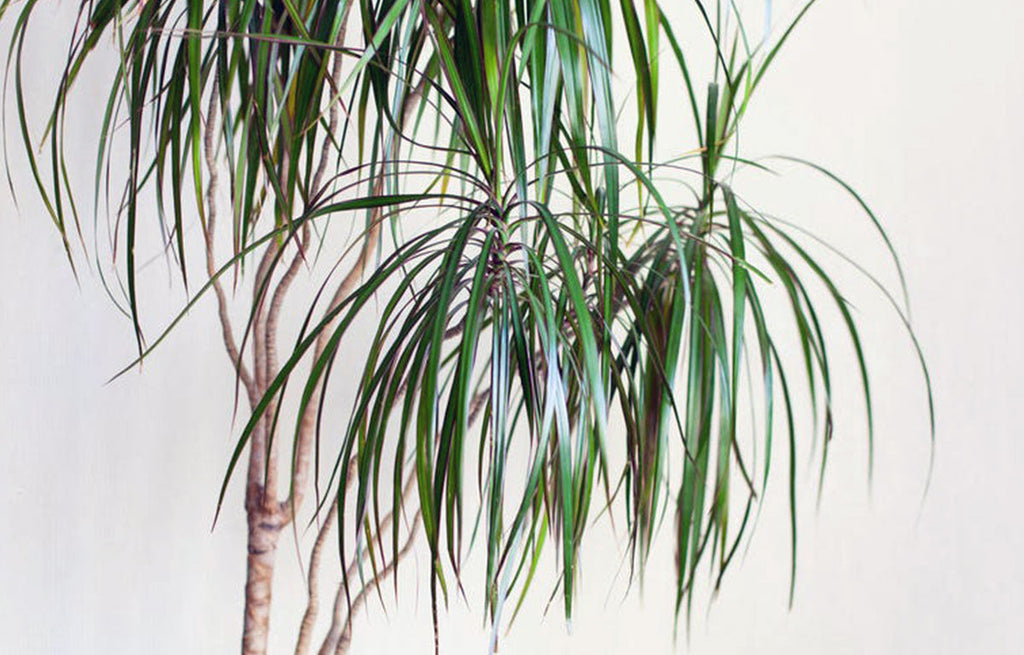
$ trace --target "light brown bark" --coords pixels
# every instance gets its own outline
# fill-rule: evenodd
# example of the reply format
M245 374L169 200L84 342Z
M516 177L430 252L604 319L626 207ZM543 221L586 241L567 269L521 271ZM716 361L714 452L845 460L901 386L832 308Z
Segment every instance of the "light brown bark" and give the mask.
M245 592L245 607L242 648L243 655L265 655L267 649L274 565L281 525L270 516L258 510L249 514L247 569Z
M284 503L292 507L298 507L310 482L312 462L313 440L316 430L316 414L323 388L322 383L315 387L312 395L301 417L293 476L292 498ZM329 313L341 304L356 288L363 274L368 267L376 251L380 235L383 212L377 207L371 214L370 223L357 259L335 291L325 313ZM403 123L408 119L425 89L425 76L404 99L401 119ZM341 317L336 318L322 330L314 347L313 360L319 359L326 348L333 326ZM383 172L374 180L373 195L380 195L384 188L384 176Z
M267 651L275 558L281 531L293 520L310 480L310 464L316 415L308 410L302 417L297 436L295 468L292 472L291 495L281 500L277 494L277 442L272 436L276 403L271 403L255 426L249 441L249 459L246 474L245 506L248 526L244 617L242 643L242 655L264 655ZM218 178L216 164L216 133L219 108L215 92L210 98L204 142L205 156L209 177L206 197L207 209L205 228L206 263L218 304L218 312L226 350L252 409L256 407L277 373L277 319L285 297L304 259L304 250L309 240L308 225L294 243L297 251L281 277L274 283L273 262L280 249L289 245L271 242L262 255L254 281L254 310L250 324L251 350L238 347L229 316L227 296L219 280L215 279L214 228L217 214L216 193ZM373 215L358 258L338 287L326 311L330 312L351 293L371 261L379 240L381 213L378 209ZM316 600L312 599L311 617L303 622L299 645L306 643L316 614ZM326 169L328 151L326 142L315 175L314 188L319 187ZM423 91L423 81L406 97L403 121ZM374 180L373 193L380 193L383 187L383 175ZM243 349L253 353L250 370L243 361ZM330 116L332 131L337 122L337 106L332 105ZM318 387L309 408L315 408L322 390ZM336 56L332 72L337 78L341 58ZM314 553L311 569L319 564L319 553ZM322 352L324 343L318 342L315 357ZM350 637L351 626L347 624L345 634ZM344 28L338 40L343 41Z
M279 536L283 525L273 493L273 486L269 490L263 486L263 474L267 469L266 422L262 422L254 432L250 445L245 502L248 526L245 601L242 646L242 655L265 655L267 647L274 564ZM247 397L250 407L254 409L266 387L266 361L257 348L254 364L255 376L251 374L242 359L229 316L227 297L219 280L215 278L214 237L217 213L216 192L218 180L215 136L218 118L217 95L212 94L208 108L204 143L205 157L209 176L206 196L207 212L204 228L207 273L211 278L218 305L218 317L221 324L225 348ZM268 258L266 253L259 270L265 277ZM265 331L257 329L257 338L264 336Z
M407 535L395 559L387 563L349 602L344 586L340 586L336 593L332 623L317 655L346 655L351 645L352 637L352 625L356 614L365 604L370 594L377 590L380 584L395 572L400 561L406 557L414 544L420 521L420 514L418 510L414 516ZM350 578L355 575L357 562L353 560L347 573Z

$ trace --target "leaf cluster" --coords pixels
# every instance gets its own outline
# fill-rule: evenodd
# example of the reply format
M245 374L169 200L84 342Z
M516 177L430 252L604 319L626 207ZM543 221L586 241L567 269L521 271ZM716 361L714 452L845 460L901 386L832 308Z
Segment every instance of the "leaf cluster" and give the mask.
M78 219L66 162L64 125L75 81L101 41L114 40L121 62L109 89L96 166L96 196L110 188L108 164L115 139L127 141L129 167L115 212L124 255L125 305L138 334L140 357L150 351L140 326L135 241L147 192L186 285L185 222L192 197L203 222L204 141L213 140L229 176L232 256L193 295L201 298L214 279L246 265L271 244L297 243L304 229L323 235L329 222L359 223L363 234L385 228L392 238L356 290L335 305L318 298L239 438L231 470L269 411L280 439L292 430L277 413L287 392L297 395L300 417L314 404L318 418L330 400L323 390L339 364L349 373L353 356L344 341L360 316L376 307L375 328L346 427L328 438L335 454L328 488L340 498L341 548L367 548L396 559L400 540L381 533L382 504L398 517L404 479L413 474L431 565L431 591L436 604L458 578L470 528L486 552L485 605L495 625L516 589L520 600L532 584L545 545L554 542L565 616L572 616L582 538L598 513L625 514L632 562L640 573L661 520L672 515L677 568L677 612L692 601L694 578L706 562L719 582L748 530L775 463L777 417L782 416L795 575L797 421L793 388L805 384L822 416L822 467L832 426L832 371L828 354L839 337L852 343L871 425L868 354L847 299L797 231L747 205L730 185L734 168L767 168L739 156L735 137L754 93L812 0L773 38L752 43L734 4L692 2L692 18L704 26L704 43L682 43L656 0L250 0L84 0L44 136L50 156L38 161L23 96L22 49L39 2L27 0L17 15L9 57L17 118L37 188L71 256ZM656 161L656 134L667 129L692 133L695 151L676 159ZM666 84L684 88L689 119L659 114L659 95ZM623 91L637 102L633 142L620 135ZM711 52L709 83L700 89L690 61L698 47ZM788 319L771 321L763 303L768 286L781 291ZM739 415L743 405L757 405L763 421L744 436ZM879 222L853 190L825 169L810 165L848 190L889 246ZM846 334L828 334L821 314L837 311ZM628 46L629 74L612 61L616 43ZM784 355L777 344L795 337L797 352ZM215 131L204 128L214 111L223 117ZM330 108L340 107L345 119L333 126ZM515 447L527 452L525 464L511 461ZM323 175L323 152L329 153L331 174Z

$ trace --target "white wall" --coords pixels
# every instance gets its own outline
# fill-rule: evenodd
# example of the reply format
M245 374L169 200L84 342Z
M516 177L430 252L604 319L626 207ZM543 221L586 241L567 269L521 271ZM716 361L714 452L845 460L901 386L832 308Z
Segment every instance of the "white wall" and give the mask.
M857 307L878 353L870 367L878 392L876 469L871 492L866 484L866 453L851 360L841 362L840 384L850 400L836 410L853 427L837 432L820 512L814 510L813 466L806 466L800 492L802 525L795 607L787 611L788 539L782 486L771 493L751 548L713 603L697 602L688 653L1018 653L1024 607L1024 526L1019 519L1018 468L1024 459L1017 405L1024 399L1024 351L1016 334L1022 321L1020 245L1024 239L1018 196L1024 149L1024 55L1014 40L1024 9L1009 0L972 4L933 1L831 2L816 6L783 53L751 110L743 142L748 154L792 153L828 164L863 191L884 220L908 270L914 322L932 369L938 412L938 439L931 491L919 513L929 454L920 377L898 321L865 287ZM26 185L20 216L6 191L0 194L0 510L4 525L0 551L0 651L12 653L216 653L236 651L242 598L244 530L236 488L216 532L210 532L214 501L231 445L231 376L219 346L211 304L205 302L139 373L103 384L134 353L130 325L114 312L94 274L86 271L77 287L51 226L41 217ZM569 638L556 603L545 618L542 585L502 648L506 653L671 653L671 549L666 542L655 556L643 594L621 600L623 584L614 580L615 543L599 536L584 555L584 594ZM785 166L784 183L751 180L748 193L860 255L892 282L882 249L871 241L856 210L817 178ZM410 594L385 614L374 604L356 631L355 653L428 652L431 631L425 583L418 600ZM297 560L285 542L272 629L275 654L292 646L303 596ZM442 623L442 644L446 653L484 653L480 598L469 579L470 607L456 601ZM84 138L80 159L85 180L93 169L92 141ZM56 64L51 59L27 79L43 79ZM407 592L416 587L411 575L402 580ZM777 16L793 5L776 1Z

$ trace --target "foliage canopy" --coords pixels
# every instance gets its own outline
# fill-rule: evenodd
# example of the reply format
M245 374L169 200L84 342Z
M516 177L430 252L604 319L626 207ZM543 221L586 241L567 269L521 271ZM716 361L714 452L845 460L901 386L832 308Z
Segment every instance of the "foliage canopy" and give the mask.
M291 438L290 484L296 484L303 417L316 415L315 452L328 447L329 483L316 491L321 506L336 495L341 550L367 549L373 562L399 558L398 527L388 531L381 509L399 514L409 476L431 556L431 596L448 596L472 533L486 552L486 607L496 624L509 600L529 589L546 543L554 542L566 618L573 610L578 554L588 523L604 510L624 515L634 564L640 571L662 518L673 515L677 568L676 612L692 600L694 577L705 563L720 580L747 531L774 464L779 416L786 447L795 575L796 532L794 384L809 389L827 457L833 395L829 351L837 337L852 342L871 424L871 390L864 346L845 296L797 229L748 205L731 186L736 168L767 168L740 155L735 138L753 95L812 0L784 28L754 40L734 3L690 2L690 17L704 26L705 44L682 43L656 0L278 0L267 7L257 0L83 0L39 154L24 96L23 46L42 3L28 0L15 13L8 82L31 174L73 263L81 210L73 198L64 127L80 72L106 41L119 52L98 143L94 194L111 208L121 276L109 288L135 326L141 361L167 333L147 342L141 330L135 242L144 221L156 220L194 304L230 275L253 274L257 286L240 350L259 347L259 319L280 281L324 258L337 268L347 253L322 251L328 224L361 224L360 244L370 261L352 293L330 295L331 274L290 347L265 369L228 472L229 478L261 423L270 421L269 443ZM354 404L342 433L320 434L331 374L353 362L344 340L363 312L374 312L375 332L360 372ZM214 232L216 169L226 172L231 256L198 274L188 266L186 228L194 212L207 236ZM673 159L657 159L657 134L686 129L695 149ZM676 116L659 113L658 99L668 85L685 88L686 105ZM761 301L769 284L783 292L788 319L771 321ZM803 162L844 187L893 251L878 221L856 193L825 169ZM846 334L826 333L820 313L837 310ZM746 435L738 414L747 404L762 416ZM127 167L111 170L115 143L128 145ZM622 110L635 102L634 133L624 137ZM280 410L287 392L298 401L295 425ZM710 53L706 76L690 70L700 48ZM525 465L509 466L514 447L527 452ZM479 513L465 510L467 493L479 496ZM777 344L794 338L798 348L786 357ZM618 44L630 67L612 62ZM893 307L905 318L905 291Z

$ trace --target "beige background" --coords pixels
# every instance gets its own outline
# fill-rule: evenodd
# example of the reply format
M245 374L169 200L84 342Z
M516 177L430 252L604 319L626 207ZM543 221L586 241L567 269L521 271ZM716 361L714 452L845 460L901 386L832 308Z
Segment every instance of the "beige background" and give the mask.
M697 601L689 648L671 642L671 550L666 541L656 554L643 592L624 599L615 543L598 529L583 558L583 596L570 638L556 606L544 617L545 588L542 584L502 648L505 653L1016 653L1024 636L1024 538L1019 481L1024 452L1018 409L1024 397L1024 349L1018 335L1022 321L1020 184L1024 146L1024 56L1016 39L1024 9L1009 0L973 4L916 0L853 2L826 0L814 9L782 55L752 108L743 138L747 154L794 153L829 165L862 190L884 220L908 270L914 322L932 368L938 411L938 439L931 491L920 510L929 454L920 378L898 321L862 283L855 301L876 354L871 370L877 389L877 466L870 494L866 479L866 451L851 360L841 358L839 421L850 421L837 433L820 513L814 511L813 465L801 458L801 536L796 605L787 611L788 541L782 485L769 497L753 543L713 603ZM76 287L53 232L24 188L20 216L5 189L0 197L0 450L0 651L11 653L223 653L237 650L242 596L244 535L237 488L216 531L209 530L216 490L231 446L231 378L219 346L211 303L203 303L139 374L103 384L133 353L130 325L110 306L95 275L85 272ZM787 167L781 180L751 179L746 193L804 223L864 259L890 283L893 275L855 208L815 177ZM427 653L431 634L425 583L417 589L410 565L401 602L372 606L358 626L353 653ZM304 594L294 549L283 542L272 626L273 653L288 652L293 645ZM480 597L469 574L470 606L457 600L442 620L442 646L450 654L486 652ZM26 72L29 83L53 71L53 45L39 43L40 69ZM95 164L92 140L85 137L75 156L84 182ZM784 16L793 3L775 2L775 15Z

